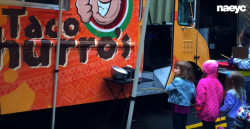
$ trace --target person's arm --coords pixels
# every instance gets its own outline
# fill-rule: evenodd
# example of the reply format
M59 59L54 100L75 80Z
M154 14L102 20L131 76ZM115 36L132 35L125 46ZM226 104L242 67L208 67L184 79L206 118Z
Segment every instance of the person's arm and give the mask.
M202 81L202 79L198 84L196 90L195 105L195 109L199 111L200 110L201 110L206 99L206 90Z
M181 86L179 84L181 80L179 78L175 78L168 86L167 85L165 89L170 95L175 89L176 91L177 87Z
M192 91L192 98L195 98L196 94L195 85L193 84L191 89Z
M220 82L220 88L221 86L219 94L217 95L219 95L219 99L220 105L222 104L224 96L224 92L222 84Z
M249 70L250 68L250 59L246 59L242 60L244 59L234 58L233 60L233 64L237 65L240 69L247 70Z
M224 92L222 87L222 90L220 94L220 106L222 104L224 96Z
M220 108L220 111L223 115L227 113L231 110L235 103L235 97L232 95L234 94L228 93L227 92L226 97L224 101L224 105Z

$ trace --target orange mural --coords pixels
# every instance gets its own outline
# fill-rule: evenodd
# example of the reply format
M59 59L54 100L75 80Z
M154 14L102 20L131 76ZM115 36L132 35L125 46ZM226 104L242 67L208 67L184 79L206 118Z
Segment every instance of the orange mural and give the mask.
M57 38L57 29L59 24L62 27L58 78L57 101L56 105L57 107L111 100L114 99L111 93L102 78L111 76L110 72L111 66L123 67L127 65L135 67L138 48L138 34L140 1L126 0L120 0L112 1L101 9L97 5L102 3L92 0L88 2L81 0L70 0L70 11L63 11L62 23L58 24L59 11L53 10L11 6L0 6L0 66L0 98L1 114L5 114L50 108L53 101L54 80ZM125 87L125 94L129 95L131 91L131 84ZM112 83L112 88L116 95L120 87Z

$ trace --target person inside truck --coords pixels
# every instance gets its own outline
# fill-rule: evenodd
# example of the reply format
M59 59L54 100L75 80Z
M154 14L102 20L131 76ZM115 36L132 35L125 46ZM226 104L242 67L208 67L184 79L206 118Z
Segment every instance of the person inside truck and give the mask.
M241 43L241 39L243 32L243 31L242 29L240 36L239 37L240 41L238 45L238 47L242 47Z
M247 98L247 103L250 103L250 49L249 45L250 47L250 26L249 26L247 27L246 28L242 30L242 32L240 36L240 42L242 42L238 45L241 46L247 46L249 47L249 51L248 59L243 59L235 58L231 57L228 61L228 63L230 66L234 65L238 66L238 68L243 70L245 71L237 71L240 72L244 77L244 88L246 92Z

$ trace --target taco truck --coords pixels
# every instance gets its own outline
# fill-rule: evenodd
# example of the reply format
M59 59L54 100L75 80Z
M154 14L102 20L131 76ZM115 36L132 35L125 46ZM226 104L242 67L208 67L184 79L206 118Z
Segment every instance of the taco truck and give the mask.
M45 1L35 0L0 0L0 46L1 52L0 61L0 103L1 115L52 108L55 79L55 73L58 73L56 95L56 107L60 107L67 106L100 102L114 99L108 88L103 80L104 77L110 77L110 70L112 66L123 67L130 64L135 69L137 55L138 51L142 24L142 20L148 20L147 24L141 68L141 77L153 79L153 82L142 83L138 86L142 88L163 88L171 82L174 76L173 71L173 65L178 61L189 61L194 66L197 80L199 79L202 73L202 63L209 59L215 59L219 61L224 61L220 54L231 56L231 47L237 45L238 40L237 36L247 23L248 13L248 6L246 11L237 13L231 12L217 12L217 5L232 5L247 4L246 0L222 0L218 1L212 0L151 0L149 10L148 19L143 19L144 8L147 0L113 0L103 2L103 0L63 0L61 23L59 19L59 0L49 0ZM152 95L163 93L160 91L142 91L139 88L136 95L141 96ZM57 41L60 41L59 63L59 69L55 70ZM125 95L130 95L132 85L124 87ZM116 95L118 92L118 87L112 86ZM58 38L58 27L60 31L60 40Z

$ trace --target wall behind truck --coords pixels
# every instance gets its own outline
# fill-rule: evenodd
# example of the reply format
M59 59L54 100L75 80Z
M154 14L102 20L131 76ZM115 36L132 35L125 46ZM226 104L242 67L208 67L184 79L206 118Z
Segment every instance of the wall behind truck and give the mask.
M70 0L70 11L63 11L62 21L61 43L59 65L57 97L57 107L105 101L114 99L111 93L102 78L111 76L110 72L111 66L123 67L126 65L131 65L135 67L137 51L138 51L138 30L139 8L139 1L127 0L121 0L121 6L111 6L119 14L113 19L108 17L110 23L99 23L93 19L98 17L96 16L87 17L85 4L77 4L77 0ZM54 83L55 61L56 53L55 48L57 44L56 38L57 32L58 10L54 10L14 6L0 5L0 83L0 104L1 114L7 114L35 110L51 108L53 100L52 101ZM131 84L124 87L127 97L131 90ZM111 84L116 95L120 87ZM94 7L98 8L97 3ZM86 0L78 0L82 2Z
M250 25L250 0L238 0L238 5L246 5L246 9L247 8L245 12L241 12L240 10L238 17L238 36L239 36L242 30L246 27ZM239 44L239 40L238 38L238 42Z

